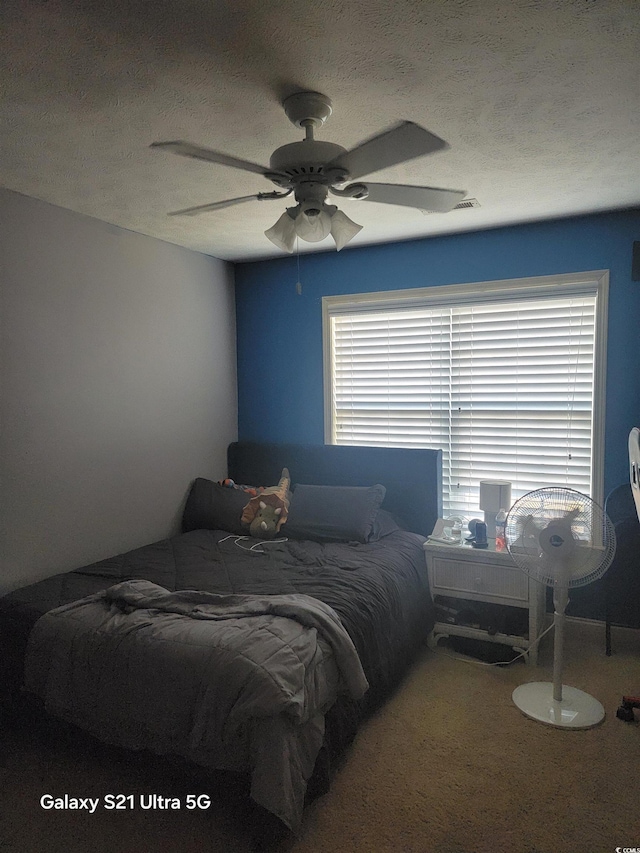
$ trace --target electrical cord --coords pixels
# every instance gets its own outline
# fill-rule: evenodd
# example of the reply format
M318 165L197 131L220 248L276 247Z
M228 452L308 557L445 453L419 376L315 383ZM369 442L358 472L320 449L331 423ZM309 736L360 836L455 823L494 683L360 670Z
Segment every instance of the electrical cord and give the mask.
M437 648L433 649L434 653L459 661L474 665L489 667L504 667L509 666L514 663L520 658L526 658L530 649L537 645L546 634L554 627L553 621L536 639L534 642L530 644L529 649L525 652L521 652L510 661L494 662L493 663L475 660L468 658L461 657L444 652Z
M247 552L259 553L264 554L266 550L257 550L262 546L270 544L282 543L289 540L285 537L285 538L269 540L260 540L256 542L250 547L248 548L240 544L241 541L245 541L251 538L247 536L239 536L231 534L218 540L218 544L226 541L230 539L233 539L236 546Z

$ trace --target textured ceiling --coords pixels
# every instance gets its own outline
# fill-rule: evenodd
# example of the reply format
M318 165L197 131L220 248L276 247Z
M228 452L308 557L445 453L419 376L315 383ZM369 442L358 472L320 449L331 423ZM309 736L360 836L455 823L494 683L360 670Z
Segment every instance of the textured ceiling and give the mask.
M315 137L350 147L402 119L414 121L448 141L451 149L378 172L372 180L462 189L480 202L481 208L426 215L410 208L344 200L337 204L364 227L352 246L640 205L640 3L636 0L265 0L2 0L0 50L3 95L0 101L1 182L3 187L142 233L228 260L258 259L281 254L262 234L285 209L285 201L254 202L193 217L167 217L169 210L275 189L263 176L180 157L148 146L155 140L183 139L265 165L275 147L303 138L281 110L282 98L296 91L317 90L332 98L334 113ZM330 238L318 245L301 244L301 250L331 250Z

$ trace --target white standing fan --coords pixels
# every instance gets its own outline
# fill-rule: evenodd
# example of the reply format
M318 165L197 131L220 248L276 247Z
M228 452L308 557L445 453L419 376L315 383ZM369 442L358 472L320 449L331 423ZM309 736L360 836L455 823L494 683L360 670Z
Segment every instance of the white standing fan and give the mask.
M529 492L517 501L508 513L505 536L508 549L517 565L532 578L553 588L554 614L554 656L553 683L539 682L524 684L515 689L512 698L517 707L528 717L553 726L578 729L589 728L601 722L605 714L603 706L595 698L580 690L562 684L564 629L569 589L589 584L604 575L613 560L616 545L614 528L603 509L588 497L573 489L552 487Z

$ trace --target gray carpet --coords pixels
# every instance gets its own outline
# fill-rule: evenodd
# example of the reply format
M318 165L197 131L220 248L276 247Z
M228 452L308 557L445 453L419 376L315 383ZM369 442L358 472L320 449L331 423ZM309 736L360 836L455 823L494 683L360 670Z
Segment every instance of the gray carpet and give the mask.
M512 689L523 681L551 680L551 643L544 639L539 667L529 667L520 662L506 668L486 667L468 659L456 660L446 648L424 652L397 693L361 730L328 794L308 807L301 837L282 846L289 853L603 853L614 853L616 847L640 847L640 722L624 723L614 716L623 694L640 694L640 632L614 628L614 656L606 658L602 625L568 622L565 682L593 694L604 704L608 716L600 726L583 732L553 729L525 718L511 701ZM0 765L0 849L12 853L143 853L242 852L251 850L249 809L233 785L212 792L206 776L192 776L182 766L79 742L30 739L3 729ZM107 794L159 795L180 797L181 811L129 809L118 811L44 811L38 802L44 793L103 798ZM187 793L212 795L210 809L189 811L183 807Z

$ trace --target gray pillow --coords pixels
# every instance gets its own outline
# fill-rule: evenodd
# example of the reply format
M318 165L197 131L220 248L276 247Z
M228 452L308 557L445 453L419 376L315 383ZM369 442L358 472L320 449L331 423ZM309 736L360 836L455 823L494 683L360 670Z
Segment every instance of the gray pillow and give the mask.
M245 506L252 497L251 493L238 489L226 487L207 479L197 478L193 483L190 490L183 515L183 531L186 532L197 529L218 529L241 535L246 535L247 529L241 525L241 517Z
M376 536L375 524L377 515L386 492L385 487L379 484L369 487L318 486L314 485L297 484L292 494L287 521L281 529L281 534L293 539L307 539L319 541L355 541L365 543L373 540Z
M377 513L368 542L376 541L393 532L402 528L390 513L381 508Z

